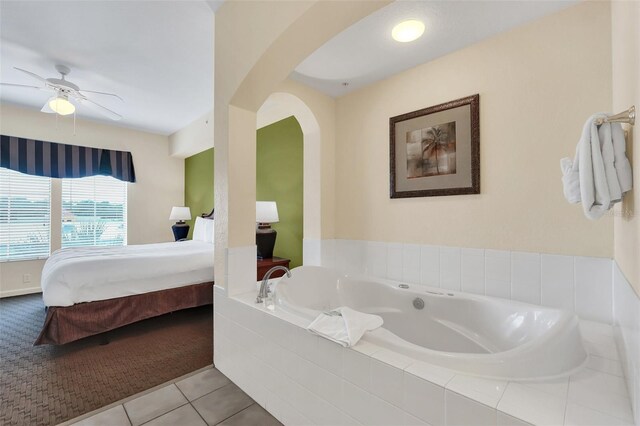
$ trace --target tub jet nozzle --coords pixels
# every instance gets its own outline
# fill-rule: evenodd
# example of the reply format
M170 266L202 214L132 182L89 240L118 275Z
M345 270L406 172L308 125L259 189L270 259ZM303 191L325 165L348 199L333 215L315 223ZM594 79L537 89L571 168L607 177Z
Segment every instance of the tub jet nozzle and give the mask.
M413 305L415 309L421 310L423 309L425 305L424 300L418 297L413 300Z

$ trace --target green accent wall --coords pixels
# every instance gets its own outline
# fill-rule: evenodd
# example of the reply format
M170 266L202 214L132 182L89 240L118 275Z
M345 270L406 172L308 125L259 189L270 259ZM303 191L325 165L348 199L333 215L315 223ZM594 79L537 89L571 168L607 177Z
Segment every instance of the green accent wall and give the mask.
M290 259L292 268L302 265L303 215L303 134L299 124L294 117L290 117L257 130L256 175L256 197L258 201L276 201L280 222L271 225L278 232L273 255Z
M214 149L212 148L185 159L185 206L189 206L193 220L187 222L190 226L188 238L192 238L194 223L196 217L203 213L209 213L213 207L214 199Z
M293 116L257 130L256 172L256 198L260 201L276 201L280 222L271 226L278 232L274 254L276 256L290 259L292 268L302 265L303 213L303 133L297 121ZM202 213L210 211L213 206L214 171L214 150L213 148L185 159L185 205L190 207L193 218ZM190 221L189 239L192 235L194 221Z

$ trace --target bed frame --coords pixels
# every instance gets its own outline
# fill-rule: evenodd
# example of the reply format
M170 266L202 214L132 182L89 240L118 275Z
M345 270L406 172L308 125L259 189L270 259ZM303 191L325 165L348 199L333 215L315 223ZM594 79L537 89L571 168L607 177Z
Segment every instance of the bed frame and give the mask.
M86 337L109 331L139 321L179 310L213 304L213 288L214 282L212 281L136 295L77 304L65 307L53 306L48 308L43 327L34 345L52 344L59 345L71 342ZM213 219L213 210L208 214L201 214L203 218Z

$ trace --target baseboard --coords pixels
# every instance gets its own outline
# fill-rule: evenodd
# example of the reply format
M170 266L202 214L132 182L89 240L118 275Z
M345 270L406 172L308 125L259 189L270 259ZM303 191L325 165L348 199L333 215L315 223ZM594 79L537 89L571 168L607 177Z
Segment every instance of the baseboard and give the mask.
M36 293L40 293L42 291L40 287L32 287L30 288L25 288L13 290L8 290L4 291L0 290L0 298L3 298L16 296Z

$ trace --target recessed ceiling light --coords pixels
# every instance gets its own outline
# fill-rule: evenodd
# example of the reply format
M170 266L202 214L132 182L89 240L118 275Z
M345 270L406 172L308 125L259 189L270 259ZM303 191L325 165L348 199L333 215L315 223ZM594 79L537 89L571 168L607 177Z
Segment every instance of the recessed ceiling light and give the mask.
M394 27L392 31L392 35L393 39L399 42L409 42L413 41L417 39L424 33L425 27L424 23L420 21L416 20L407 20L398 24Z

